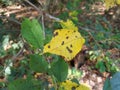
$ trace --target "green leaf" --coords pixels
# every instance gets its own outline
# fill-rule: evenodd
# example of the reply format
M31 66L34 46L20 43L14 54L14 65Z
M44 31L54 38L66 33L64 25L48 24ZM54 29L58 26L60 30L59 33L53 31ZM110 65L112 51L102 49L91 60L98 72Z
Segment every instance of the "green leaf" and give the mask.
M69 10L73 10L77 9L77 8L79 5L81 1L82 0L77 0L71 1L73 0L68 0L68 2L66 6L67 9Z
M34 19L30 21L29 19L25 19L22 23L21 28L22 29L21 31L23 38L26 38L24 39L34 47L37 48L43 48L43 42L44 38L43 31L41 27L41 26L36 19Z
M68 76L70 76L71 78L71 76L75 78L78 78L82 76L82 72L74 67L70 68L68 70Z
M74 9L73 5L74 4L70 1L69 0L66 6L68 10L73 10Z
M102 61L98 61L96 65L96 69L97 67L100 71L101 72L105 72L106 68L104 62Z
M110 78L107 78L104 83L103 90L112 90L111 87Z
M38 90L33 84L31 80L25 79L18 79L14 81L9 84L8 87L9 90Z
M120 72L117 72L112 78L110 81L112 89L113 90L120 90Z
M61 58L59 58L58 61L52 63L51 66L51 71L53 75L54 75L58 82L61 82L66 80L68 73L68 64Z
M96 30L101 31L105 31L104 28L98 20L96 24L95 23Z
M64 12L62 13L58 16L58 17L63 20L67 20L69 16L68 12Z
M30 67L33 71L42 73L43 72L47 72L48 68L48 64L47 61L43 58L44 57L36 54L33 55L31 55L30 58Z

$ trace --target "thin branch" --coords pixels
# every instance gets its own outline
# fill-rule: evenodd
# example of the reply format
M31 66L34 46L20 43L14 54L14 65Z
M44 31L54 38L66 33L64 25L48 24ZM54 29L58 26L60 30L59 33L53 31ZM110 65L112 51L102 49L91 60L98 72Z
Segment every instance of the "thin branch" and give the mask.
M2 16L0 16L0 18L3 18L1 19L5 18L10 21L14 22L20 25L22 24L17 20L10 17Z
M44 38L45 40L45 30L44 19L44 15L50 18L51 19L53 19L57 21L60 21L60 19L50 15L45 13L45 15L41 9L41 12L39 8L38 8L33 4L29 1L27 0L25 0L27 3L31 5L34 9L38 11L38 13L42 15L42 19L41 17L42 22L42 26Z
M51 15L46 13L45 15L51 19L55 20L59 22L60 20L60 19L55 17Z
M26 2L39 12L39 15L41 13L42 15L42 11L38 10L40 9L38 8L28 0L25 0L25 2Z
M44 19L44 15L41 9L41 12L39 8L38 8L33 4L29 1L27 0L25 0L27 3L31 5L34 9L38 11L38 13L42 15L42 19L41 17L42 22L42 26L44 38L45 40L45 32Z
M90 31L93 31L91 29L87 28L86 28L79 26L79 28L86 31L92 38L96 44L99 48L101 50L103 50L99 44L94 38Z
M44 19L44 15L42 13L42 26L44 39L45 39L45 30Z
M24 48L25 47L21 48L17 54L11 58L12 61L16 61L14 60L23 52Z
M51 19L53 19L57 21L60 21L60 19L53 16L47 13L43 14L43 13L42 9L41 12L39 8L38 8L33 4L29 1L28 0L24 0L29 4L36 10L40 13L40 14L45 15Z

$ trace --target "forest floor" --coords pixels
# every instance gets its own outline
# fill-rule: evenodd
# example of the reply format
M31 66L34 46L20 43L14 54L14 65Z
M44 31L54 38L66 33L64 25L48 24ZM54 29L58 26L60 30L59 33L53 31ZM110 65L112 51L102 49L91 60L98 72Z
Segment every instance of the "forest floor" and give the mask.
M10 32L14 33L15 37L17 37L19 35L20 31L20 22L21 22L23 17L29 17L31 19L39 16L37 11L32 7L27 7L27 8L19 4L18 5L14 5L5 7L0 7L0 14L4 13L3 14L5 15L0 15L0 19L1 17L4 21L4 27L2 26L0 26L0 33L3 28L5 28L3 29L8 31L6 32ZM109 76L110 73L106 72L105 73L101 73L97 70L92 70L89 68L87 68L93 65L95 65L93 64L95 63L91 64L93 62L87 61L78 69L83 71L83 75L81 79L80 77L80 82L82 82L86 83L91 86L92 90L102 90L105 79ZM118 27L120 29L119 23L115 21L116 19L113 20L112 15L111 15L107 13L106 15L105 10L105 6L100 2L96 2L98 3L94 3L89 11L86 11L86 10L81 14L83 15L79 15L79 19L84 22L85 21L88 19L94 22L95 22L95 21L97 17L96 17L97 15L106 16L110 21L113 27ZM108 51L112 53L113 53L112 58L120 58L120 50L119 50L115 48L112 49ZM84 7L86 3L84 2L80 5L82 9L86 8ZM4 64L2 63L4 62L6 58L0 58L0 63ZM2 81L2 79L0 76L0 81ZM6 34L5 32L4 34Z

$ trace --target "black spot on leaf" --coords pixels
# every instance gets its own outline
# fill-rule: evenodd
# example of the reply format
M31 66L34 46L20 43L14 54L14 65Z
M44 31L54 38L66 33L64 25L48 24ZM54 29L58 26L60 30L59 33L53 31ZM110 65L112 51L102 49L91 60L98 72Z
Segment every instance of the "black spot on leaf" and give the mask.
M70 47L72 48L73 47L71 43Z
M77 30L72 31L75 33L76 31Z
M78 38L78 36L75 36L75 38Z
M62 41L61 45L64 45L64 41Z
M72 90L76 90L76 87L74 86L70 89Z
M70 53L72 53L72 50L68 47L66 47L67 51Z
M67 35L66 39L70 38L68 37Z
M48 48L50 48L50 45L48 45Z
M58 32L55 32L54 35L54 37L58 35Z

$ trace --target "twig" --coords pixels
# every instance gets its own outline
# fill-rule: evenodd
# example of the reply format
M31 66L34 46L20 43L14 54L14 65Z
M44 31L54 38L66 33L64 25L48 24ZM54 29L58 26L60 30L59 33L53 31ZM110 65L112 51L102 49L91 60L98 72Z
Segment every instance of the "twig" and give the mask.
M60 19L53 16L47 13L45 15L51 19L55 20L59 22L60 20Z
M96 44L100 49L101 50L103 50L99 44L94 38L90 31L93 31L91 29L87 28L86 28L79 26L79 28L86 31L87 33L88 31L88 33L93 39Z
M45 15L46 16L50 18L51 19L53 19L57 21L60 21L60 19L53 16L47 13L43 14L43 13L42 9L41 12L39 8L38 8L33 4L29 1L28 0L24 0L29 4L33 7L33 8L39 12L39 14Z
M44 15L42 13L42 26L44 39L45 39L45 30L44 19Z
M24 1L26 2L30 5L36 10L38 11L38 13L42 15L42 20L41 18L42 22L42 26L44 38L45 40L45 33L44 20L44 15L42 9L41 12L39 8L38 8L33 4L29 1L27 0Z
M42 11L38 10L40 9L38 8L28 0L25 0L25 2L26 2L34 8L39 12L39 15L41 13L42 15Z
M60 19L50 15L46 13L43 13L42 9L41 12L39 8L38 8L33 4L29 1L27 0L25 0L27 3L31 5L34 9L38 11L38 13L42 15L42 19L41 17L42 22L42 26L44 38L45 40L45 30L44 19L44 15L50 18L51 19L53 19L57 21L60 21ZM40 2L40 4L41 4L41 3Z
M19 22L19 21L9 17L4 16L0 16L0 18L3 18L1 19L5 18L10 21L12 21L20 25L22 24Z
M25 47L21 48L17 54L11 58L12 61L16 61L14 60L23 52L24 48Z

